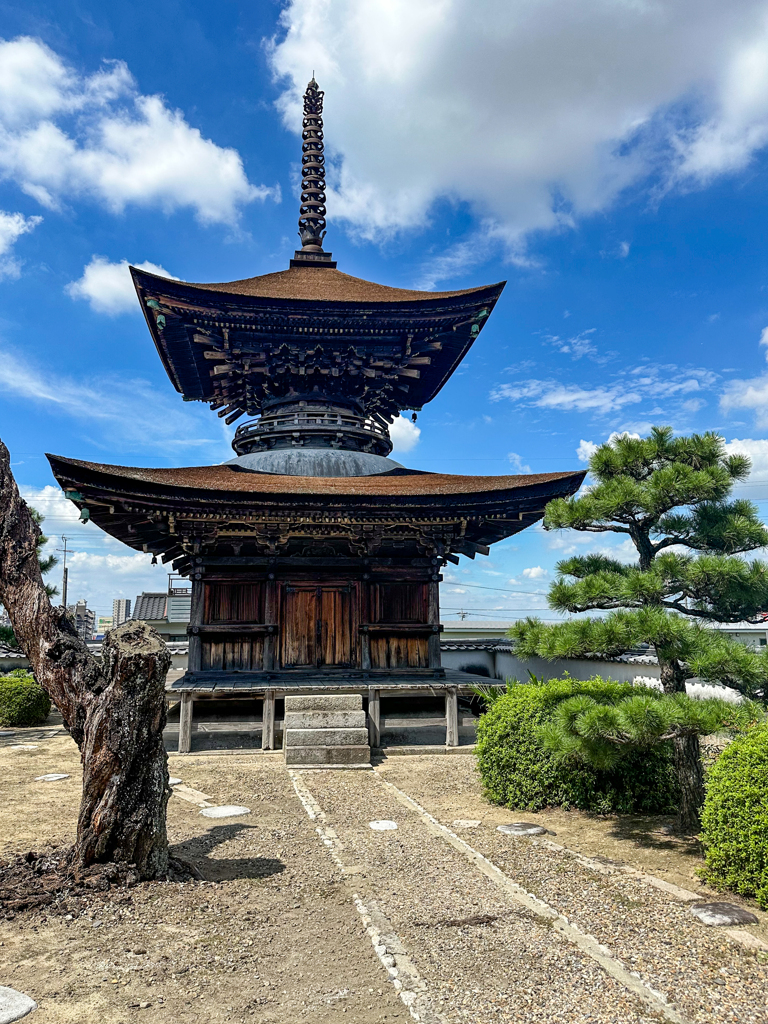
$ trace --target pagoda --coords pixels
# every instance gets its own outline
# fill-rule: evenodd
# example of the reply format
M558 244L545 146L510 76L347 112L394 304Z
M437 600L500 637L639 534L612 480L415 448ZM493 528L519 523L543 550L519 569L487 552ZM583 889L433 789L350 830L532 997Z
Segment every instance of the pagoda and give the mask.
M549 500L575 493L584 478L582 472L483 477L413 471L391 459L390 425L403 410L418 412L439 393L486 325L505 283L456 291L428 292L383 286L342 273L324 247L326 220L322 109L323 95L313 78L304 96L302 183L299 229L301 244L286 270L227 283L194 285L131 269L147 325L169 378L184 399L206 402L229 424L245 415L232 440L235 457L221 465L170 469L122 467L48 456L55 478L86 519L135 550L148 552L192 581L188 673L173 686L184 695L179 749L188 749L192 700L205 694L244 693L265 699L263 746L273 744L274 698L288 692L368 692L374 708L382 689L414 692L446 689L454 703L457 688L472 679L441 668L439 594L440 568L462 556L488 555L490 545L539 521Z

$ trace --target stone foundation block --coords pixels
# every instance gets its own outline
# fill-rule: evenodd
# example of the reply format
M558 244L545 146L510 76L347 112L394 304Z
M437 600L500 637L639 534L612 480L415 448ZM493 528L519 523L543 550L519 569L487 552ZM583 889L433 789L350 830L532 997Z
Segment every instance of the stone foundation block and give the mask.
M325 745L332 747L361 745L368 743L368 733L366 728L338 729L325 728L313 729L297 729L291 728L286 730L286 747L299 747L306 746L311 747Z
M362 694L321 694L317 695L298 695L285 697L285 712L303 712L326 711L331 712L354 711L362 710Z
M289 730L298 729L348 729L363 728L367 727L366 712L361 711L350 711L328 712L324 711L312 712L287 711L285 715L284 722L284 728Z
M368 745L362 745L338 746L288 746L285 750L286 765L317 765L326 764L330 765L347 764L370 764L370 749Z

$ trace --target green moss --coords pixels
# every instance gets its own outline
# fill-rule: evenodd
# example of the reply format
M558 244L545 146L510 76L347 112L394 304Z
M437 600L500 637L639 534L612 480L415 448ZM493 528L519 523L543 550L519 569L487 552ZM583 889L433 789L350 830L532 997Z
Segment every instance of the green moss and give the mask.
M768 910L768 725L763 723L732 742L722 753L709 772L706 798L702 818L702 836L706 852L705 878L713 884L755 898L760 907Z
M9 727L19 727L39 725L44 722L50 713L51 701L47 694L37 683L31 674L19 670L0 679L0 726Z
M670 749L667 744L630 754L611 770L601 771L574 759L558 760L542 747L537 737L537 729L551 718L556 707L563 699L580 694L588 694L599 700L616 701L637 693L659 696L657 691L595 678L587 681L563 679L540 684L512 684L505 695L497 699L479 720L476 754L486 796L493 802L515 809L537 810L549 806L573 807L601 813L620 812L662 813L675 810L677 792Z

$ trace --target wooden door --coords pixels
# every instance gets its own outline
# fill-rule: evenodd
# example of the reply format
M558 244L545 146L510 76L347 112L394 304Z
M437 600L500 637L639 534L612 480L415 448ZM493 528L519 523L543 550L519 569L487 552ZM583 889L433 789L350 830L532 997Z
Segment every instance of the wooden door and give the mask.
M286 586L284 590L281 638L281 659L283 668L351 667L353 663L353 644L352 637L353 615L352 588L325 586Z

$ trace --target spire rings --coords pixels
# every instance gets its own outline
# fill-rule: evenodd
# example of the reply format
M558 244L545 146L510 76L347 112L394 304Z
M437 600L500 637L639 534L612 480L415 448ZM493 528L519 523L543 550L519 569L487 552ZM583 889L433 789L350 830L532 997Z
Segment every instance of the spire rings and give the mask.
M322 115L324 95L313 78L309 83L304 95L304 112L302 136L302 183L300 213L298 224L303 249L321 250L326 227L325 165Z

